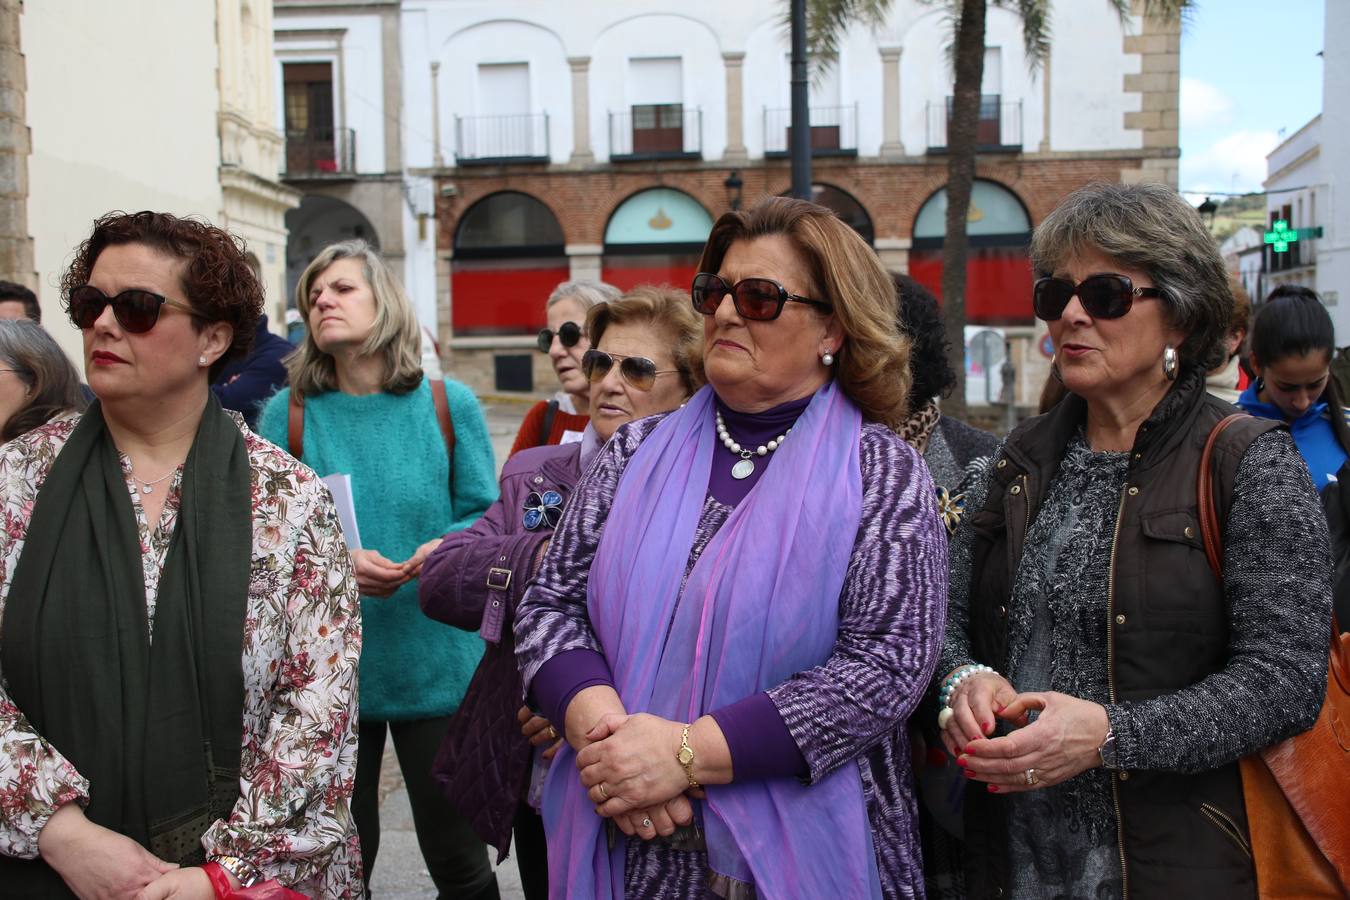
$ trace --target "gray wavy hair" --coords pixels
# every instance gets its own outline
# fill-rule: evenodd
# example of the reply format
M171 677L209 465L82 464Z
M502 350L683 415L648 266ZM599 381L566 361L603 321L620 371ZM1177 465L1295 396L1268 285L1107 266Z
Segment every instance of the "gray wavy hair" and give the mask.
M1123 267L1145 272L1163 293L1162 302L1172 325L1187 335L1177 350L1181 365L1209 371L1226 360L1225 341L1234 305L1230 282L1215 241L1198 214L1174 189L1157 183L1130 185L1097 183L1071 193L1035 229L1031 243L1031 262L1037 277L1051 275L1068 261L1084 252L1098 251Z
M545 306L546 310L562 300L569 298L575 299L582 304L584 311L588 311L597 304L618 300L623 294L619 289L607 283L587 280L570 280L558 284L549 295Z

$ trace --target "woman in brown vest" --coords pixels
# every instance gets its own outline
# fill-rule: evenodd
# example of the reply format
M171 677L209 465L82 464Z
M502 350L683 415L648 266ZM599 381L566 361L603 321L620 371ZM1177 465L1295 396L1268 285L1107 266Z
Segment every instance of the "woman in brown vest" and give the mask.
M948 631L938 683L942 735L969 777L965 821L970 897L1256 897L1238 759L1301 731L1315 720L1325 691L1331 570L1325 522L1305 467L1287 431L1271 420L1245 419L1223 431L1214 456L1214 490L1224 546L1221 580L1206 561L1197 511L1197 476L1206 437L1233 409L1205 393L1205 373L1222 359L1231 305L1228 282L1216 246L1197 215L1173 190L1160 185L1095 185L1072 194L1037 227L1032 244L1035 313L1048 322L1067 399L1013 431L968 501L966 518L954 543Z

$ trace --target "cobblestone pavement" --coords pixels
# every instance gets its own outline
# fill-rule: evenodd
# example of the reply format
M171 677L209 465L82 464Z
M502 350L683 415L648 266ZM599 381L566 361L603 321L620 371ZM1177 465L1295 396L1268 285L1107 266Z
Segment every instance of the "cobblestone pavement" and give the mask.
M373 900L435 900L436 891L427 872L418 847L409 804L392 741L387 746L383 762L380 789L381 813L381 841L379 855L372 881ZM498 470L502 465L528 407L528 403L507 399L488 398L483 404ZM513 856L508 858L498 870L498 884L503 900L525 900Z

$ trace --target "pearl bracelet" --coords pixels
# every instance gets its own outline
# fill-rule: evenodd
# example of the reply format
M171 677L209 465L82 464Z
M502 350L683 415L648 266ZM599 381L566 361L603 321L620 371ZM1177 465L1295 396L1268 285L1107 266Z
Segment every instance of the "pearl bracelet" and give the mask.
M977 674L984 673L998 674L995 670L985 664L968 664L955 669L944 681L938 695L938 703L940 708L948 708L952 696L960 682L967 678Z

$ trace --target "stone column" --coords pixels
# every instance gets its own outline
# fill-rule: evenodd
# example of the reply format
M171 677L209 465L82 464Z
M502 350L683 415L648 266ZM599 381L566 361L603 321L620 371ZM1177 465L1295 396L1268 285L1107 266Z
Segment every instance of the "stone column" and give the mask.
M382 15L383 110L385 116L384 139L384 172L389 173L401 172L403 168L401 150L402 90L402 70L399 9L394 7Z
M602 264L603 244L569 244L564 247L569 260L569 280L578 281L591 281L600 282L602 275Z
M17 281L36 290L38 286L32 239L29 235L26 215L28 194L28 157L31 152L30 132L26 122L26 66L20 44L20 16L24 7L20 0L0 0L0 277Z
M1140 168L1121 171L1124 183L1160 182L1175 188L1177 184L1179 151L1180 21L1162 22L1150 16L1142 16L1140 31L1135 35L1126 34L1123 39L1125 53L1140 55L1140 72L1124 75L1124 91L1140 93L1141 103L1138 111L1124 113L1124 127L1141 131L1145 157ZM1135 0L1135 13L1142 13L1143 4Z
M590 57L569 57L568 61L572 75L573 143L573 151L569 161L575 164L591 164L595 159L590 140L589 89L588 77Z
M725 65L726 79L727 141L723 159L727 162L745 162L748 157L744 137L743 88L743 70L744 52L724 52L723 57Z
M1047 55L1041 66L1041 71L1043 95L1043 120L1042 124L1043 132L1039 147L1040 152L1049 152L1051 148L1051 120L1052 100L1051 77L1051 56Z
M902 47L881 47L880 52L883 65L883 142L880 152L883 157L899 157L905 155L901 134L901 99L900 64Z

